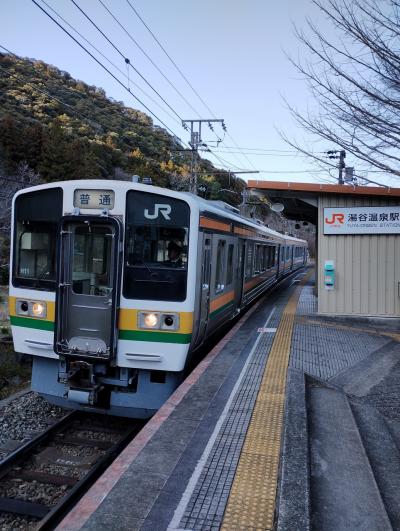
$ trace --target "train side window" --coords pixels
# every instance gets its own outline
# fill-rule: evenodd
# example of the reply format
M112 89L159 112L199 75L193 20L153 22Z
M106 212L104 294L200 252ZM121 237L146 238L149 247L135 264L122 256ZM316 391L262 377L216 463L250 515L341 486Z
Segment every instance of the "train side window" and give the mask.
M248 241L247 245L246 266L246 278L251 278L253 273L253 258L254 244Z
M276 249L275 247L271 247L271 266L269 267L274 267L275 265Z
M211 245L211 239L207 238L205 239L204 254L204 259L202 275L202 281L203 285L207 285L207 289L208 289L210 281L210 258L211 251L210 253Z
M257 244L256 246L254 258L254 273L256 274L260 272L260 260L261 246Z
M266 254L268 247L264 246L262 246L261 251L261 271L265 271L268 266L267 263L267 256Z
M226 282L228 286L232 284L233 278L233 262L234 250L234 246L235 245L231 244L228 247L228 251L227 272L227 278Z
M215 284L215 292L217 293L223 291L225 287L224 280L225 264L226 242L225 240L218 240L217 255L216 269Z

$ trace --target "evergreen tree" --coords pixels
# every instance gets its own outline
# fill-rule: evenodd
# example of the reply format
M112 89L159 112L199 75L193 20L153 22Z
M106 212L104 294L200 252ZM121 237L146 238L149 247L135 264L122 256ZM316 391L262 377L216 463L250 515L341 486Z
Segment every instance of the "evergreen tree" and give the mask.
M45 131L43 138L43 143L41 160L39 166L39 171L44 182L60 181L69 179L71 175L71 169L70 152L68 140L61 127L57 122L53 122Z

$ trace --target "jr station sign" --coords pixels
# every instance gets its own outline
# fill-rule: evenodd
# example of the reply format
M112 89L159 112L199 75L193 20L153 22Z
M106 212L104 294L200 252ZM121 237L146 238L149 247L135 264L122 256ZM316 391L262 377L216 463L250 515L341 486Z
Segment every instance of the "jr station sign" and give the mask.
M400 206L391 206L389 207L348 207L324 208L323 214L324 235L357 234L400 234Z

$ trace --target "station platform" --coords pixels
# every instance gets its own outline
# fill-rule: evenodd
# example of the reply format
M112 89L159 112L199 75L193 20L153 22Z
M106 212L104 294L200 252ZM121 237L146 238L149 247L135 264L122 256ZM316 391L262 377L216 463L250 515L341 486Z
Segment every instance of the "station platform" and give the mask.
M57 527L58 531L88 530L258 530L299 531L311 529L321 531L387 530L400 529L400 338L397 322L329 318L316 315L316 301L313 290L313 272L311 268L287 279L250 309L197 367L104 474Z

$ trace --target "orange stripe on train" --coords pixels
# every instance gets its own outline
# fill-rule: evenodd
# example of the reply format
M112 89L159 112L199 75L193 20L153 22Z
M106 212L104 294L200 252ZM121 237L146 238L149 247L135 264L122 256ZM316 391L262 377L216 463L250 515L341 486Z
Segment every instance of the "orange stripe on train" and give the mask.
M227 232L231 232L231 225L226 223L214 220L201 216L200 219L200 227L205 228L214 229L220 231Z
M229 302L234 299L234 291L231 291L219 297L210 302L210 312L212 312L216 310Z

